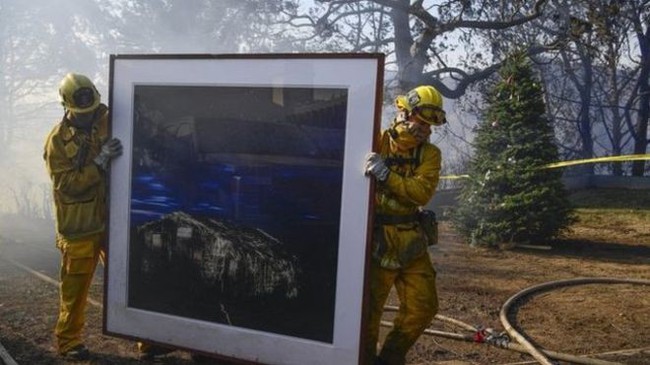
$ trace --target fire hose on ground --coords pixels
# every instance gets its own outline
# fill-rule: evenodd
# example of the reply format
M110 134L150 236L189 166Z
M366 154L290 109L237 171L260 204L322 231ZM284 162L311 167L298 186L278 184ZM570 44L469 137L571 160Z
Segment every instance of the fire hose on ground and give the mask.
M510 297L503 305L500 312L500 320L506 331L499 333L491 329L482 329L452 318L436 314L435 319L455 325L472 332L471 334L464 334L427 329L424 334L435 336L475 343L482 343L530 355L539 363L545 365L555 365L550 359L560 360L578 364L593 365L622 365L620 363L556 352L538 348L514 328L509 321L510 311L514 308L514 304L535 294L563 287L591 284L621 284L650 285L650 280L638 279L625 279L597 277L593 278L579 278L547 282L527 288ZM386 311L397 311L399 307L391 306L385 306ZM393 322L382 321L381 326L392 327ZM516 342L511 341L513 338Z

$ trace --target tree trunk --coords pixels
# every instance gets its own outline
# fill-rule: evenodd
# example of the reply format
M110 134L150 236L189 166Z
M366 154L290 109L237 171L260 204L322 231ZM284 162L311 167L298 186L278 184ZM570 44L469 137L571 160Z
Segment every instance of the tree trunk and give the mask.
M618 77L618 60L617 55L618 53L611 41L608 45L608 68L611 73L609 78L612 92L608 96L609 102L611 106L612 114L612 130L611 134L612 144L612 156L620 156L622 151L622 127L623 125L621 113L619 109L620 99L620 91ZM613 162L612 167L614 176L623 176L622 162Z
M639 109L635 131L635 137L634 154L646 154L648 146L648 124L650 116L650 85L649 81L650 75L650 21L646 21L646 31L644 35L640 30L637 34L641 55L641 68L639 76L638 92L639 98ZM632 176L643 176L645 168L645 161L634 161L632 168Z
M418 52L415 48L427 47L422 51L426 52L428 45L421 45L416 44L411 34L409 19L409 13L396 6L391 11L391 17L394 25L395 39L395 48L398 71L397 75L399 88L398 92L404 93L419 84L422 77L424 63L416 56ZM409 0L397 0L404 6L409 6Z
M581 102L579 115L577 121L579 134L581 139L581 143L580 158L585 159L594 158L594 143L592 133L592 127L590 115L590 107L592 99L593 81L593 60L584 47L579 46L579 49L583 72L582 79L583 83L582 87L578 87ZM580 168L581 172L586 175L594 175L594 164L583 164Z

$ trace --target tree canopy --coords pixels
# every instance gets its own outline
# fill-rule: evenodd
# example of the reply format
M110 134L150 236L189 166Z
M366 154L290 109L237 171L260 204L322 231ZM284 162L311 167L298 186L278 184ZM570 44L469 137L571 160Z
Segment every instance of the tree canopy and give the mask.
M452 146L470 146L473 136L473 122L463 123L481 115L470 108L482 109L484 104L476 96L491 80L513 49L522 49L534 62L530 65L539 72L546 91L545 98L561 158L568 159L647 152L650 107L650 1L594 0L474 1L460 0L427 1L421 0L298 0L240 1L128 0L0 0L0 159L11 176L32 181L43 179L39 157L43 136L61 114L57 93L58 82L65 73L73 71L89 75L95 80L104 98L108 95L108 60L110 54L145 53L194 53L381 52L387 55L385 94L388 100L418 84L429 84L438 88L447 99L456 99L459 116L448 110L450 123L440 133L446 133ZM647 174L646 161L638 161L630 168L630 164L598 165L582 173ZM36 156L22 164L26 156Z

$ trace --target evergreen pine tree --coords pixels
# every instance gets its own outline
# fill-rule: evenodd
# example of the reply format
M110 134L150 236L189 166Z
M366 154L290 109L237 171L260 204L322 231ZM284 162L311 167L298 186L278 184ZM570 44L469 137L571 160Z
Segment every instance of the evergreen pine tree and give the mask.
M474 245L494 246L503 244L534 243L543 242L554 237L572 222L572 212L567 193L560 179L560 170L543 168L547 164L558 161L558 154L554 139L553 129L545 115L545 106L542 87L535 77L525 55L512 55L499 72L500 80L487 96L488 106L484 121L478 128L475 141L475 154L469 164L469 176L462 188L458 206L452 218L455 227Z

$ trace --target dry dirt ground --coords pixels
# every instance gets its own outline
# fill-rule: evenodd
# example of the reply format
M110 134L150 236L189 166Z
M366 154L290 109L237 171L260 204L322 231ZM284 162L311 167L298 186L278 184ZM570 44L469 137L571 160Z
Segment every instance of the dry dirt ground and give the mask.
M597 217L577 224L563 239L548 244L550 249L515 248L508 250L492 250L468 247L443 221L440 244L432 249L430 254L438 272L438 286L441 314L473 325L504 331L498 316L502 306L507 299L528 287L547 282L585 277L629 278L650 280L650 224L647 220L628 224L626 219L601 220ZM515 306L510 322L537 345L548 350L574 355L589 355L599 359L634 365L650 364L650 287L630 284L591 284L561 288L529 297ZM19 364L64 364L55 355L51 330L57 314L57 287L12 265L2 257L2 246L11 243L0 241L0 342ZM418 341L408 356L408 364L535 364L531 356L487 345L427 335ZM80 364L139 364L133 342L103 335L101 331L101 310L94 305L88 308L87 345L94 354L92 360ZM157 363L170 364L190 364L188 353L178 351ZM430 328L444 332L471 333L447 322L434 321ZM91 297L102 302L101 274L92 287ZM391 320L391 313L387 313L386 320ZM397 304L393 296L391 304Z

